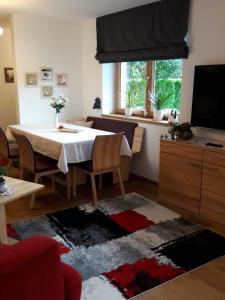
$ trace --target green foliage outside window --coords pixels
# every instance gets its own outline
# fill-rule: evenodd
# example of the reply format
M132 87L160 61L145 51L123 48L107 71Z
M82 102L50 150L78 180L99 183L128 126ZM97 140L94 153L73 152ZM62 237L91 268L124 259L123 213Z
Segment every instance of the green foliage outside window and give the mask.
M139 61L141 62L128 62L127 65L127 84L126 88L127 100L127 106L134 107L138 107L143 109L145 108L146 92L146 86L147 62Z
M182 59L177 59L175 60L159 60L155 62L155 81L157 81L161 79L165 79L166 80L170 78L176 79L180 79L182 76Z
M180 104L180 99L181 83L181 79L161 79L155 82L155 93L157 94L162 93L160 94L168 95L168 97L166 101L162 103L161 108L167 108L179 110Z
M168 96L166 101L164 101L160 108L169 108L179 110L180 104L181 88L182 66L182 62L181 58L176 60L160 60L155 62L154 75L154 91L153 91L155 95L163 94ZM145 109L146 96L147 78L147 62L143 61L136 62L128 62L126 65L127 70L126 93L126 105L132 107L140 108L141 109Z
M180 106L181 90L182 65L182 60L180 59L176 59L178 60L160 60L155 62L155 85L154 90L155 88L155 93L163 93L168 94L170 95L166 102L165 102L161 108L169 108L179 110Z

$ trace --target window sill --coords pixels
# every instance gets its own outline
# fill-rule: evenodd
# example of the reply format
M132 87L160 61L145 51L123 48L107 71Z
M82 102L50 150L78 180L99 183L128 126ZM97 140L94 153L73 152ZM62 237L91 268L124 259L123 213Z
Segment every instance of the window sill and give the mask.
M102 117L106 117L107 118L121 120L134 122L138 122L142 123L158 125L168 127L170 126L167 120L157 121L154 120L150 118L135 116L128 117L124 115L116 114L102 114Z

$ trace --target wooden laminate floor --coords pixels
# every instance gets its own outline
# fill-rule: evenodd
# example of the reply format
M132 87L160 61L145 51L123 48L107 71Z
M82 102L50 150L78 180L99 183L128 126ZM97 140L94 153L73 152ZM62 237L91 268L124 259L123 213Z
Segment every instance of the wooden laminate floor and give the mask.
M208 264L151 290L135 298L138 300L187 300L225 300L225 256ZM54 191L49 187L46 188L39 193L36 199L34 209L29 210L29 197L24 198L9 204L7 207L7 222L11 223L18 220L42 215L89 202L92 198L90 186L80 186L78 189L78 194L76 198L69 200L66 198L64 194ZM139 193L155 201L158 201L158 186L154 183L135 176L132 176L129 182L125 183L125 187L126 193L133 192ZM213 223L208 220L194 216L194 215L167 203L160 203L165 206L181 214L187 219L211 229L224 236L225 236L225 226ZM108 184L104 186L102 191L98 193L99 199L115 196L120 193L119 186Z

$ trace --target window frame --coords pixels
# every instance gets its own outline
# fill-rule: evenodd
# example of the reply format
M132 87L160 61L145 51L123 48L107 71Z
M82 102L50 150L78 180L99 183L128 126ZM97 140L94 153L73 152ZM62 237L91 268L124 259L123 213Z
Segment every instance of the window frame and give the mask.
M146 92L145 107L146 115L144 115L144 111L133 109L133 111L132 115L135 116L144 116L148 118L153 118L152 106L152 102L148 99L148 91L152 91L152 90L154 86L154 71L155 61L147 61L146 70L146 80L147 78ZM121 86L120 88L121 80L121 63L115 63L115 113L118 114L123 114L125 113L125 109L121 107L119 93L120 95Z

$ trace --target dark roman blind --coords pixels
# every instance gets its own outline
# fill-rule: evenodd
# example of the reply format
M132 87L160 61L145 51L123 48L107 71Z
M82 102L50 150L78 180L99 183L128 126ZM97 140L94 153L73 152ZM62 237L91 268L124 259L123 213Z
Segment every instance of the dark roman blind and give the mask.
M96 59L101 63L109 63L144 60L169 59L184 58L188 58L188 48L185 39L188 29L189 0L162 0L156 2L130 9L97 18L96 24L97 28L97 50Z

